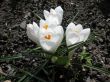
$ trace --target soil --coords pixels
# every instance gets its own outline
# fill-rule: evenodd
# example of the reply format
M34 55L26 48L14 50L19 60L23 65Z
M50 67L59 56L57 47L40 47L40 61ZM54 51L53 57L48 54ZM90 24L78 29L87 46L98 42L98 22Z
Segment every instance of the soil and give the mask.
M1 57L8 56L12 56L25 50L29 48L35 48L36 46L37 45L30 40L29 40L27 36L24 28L26 27L26 23L32 22L33 20L39 23L39 19L31 12L37 13L36 14L43 18L43 11L44 9L49 10L50 8L54 8L59 5L64 9L64 17L63 21L62 26L67 26L75 15L79 12L77 16L74 20L73 22L79 23L83 25L85 29L86 28L90 28L92 29L91 33L94 33L96 38L94 41L90 42L89 41L89 45L84 45L88 48L87 49L91 54L94 61L93 63L96 65L97 65L110 69L110 0L1 0L0 5L0 55ZM35 60L34 56L30 56L32 57L27 57L27 58L22 60L18 60L14 62L0 62L0 67L4 69L5 70L7 70L6 67L11 65L12 64L16 65L17 66L29 66L34 63L35 63L36 58ZM86 74L86 78L80 79L81 80L77 80L74 82L85 82L86 79L88 77L90 77L96 81L92 81L94 82L108 82L109 77L103 74L101 74L95 71L96 72L88 72L88 74ZM56 70L59 71L65 75L63 80L57 80L54 82L68 82L68 77L70 73L70 72L65 74L63 73L65 70ZM81 72L81 76L82 75L86 73ZM14 81L16 82L18 81L13 80L12 82ZM69 78L72 77L71 75Z

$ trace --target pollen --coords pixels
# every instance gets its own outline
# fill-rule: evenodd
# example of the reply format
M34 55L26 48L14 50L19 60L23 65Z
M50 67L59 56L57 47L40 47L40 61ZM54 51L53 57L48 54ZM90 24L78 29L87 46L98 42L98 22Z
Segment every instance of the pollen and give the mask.
M79 31L77 30L74 31L77 33L79 33Z
M76 32L74 33L79 33L80 31L76 29L72 31Z
M46 39L49 40L53 37L49 34L43 37Z
M47 30L48 28L48 24L46 22L43 27L44 28Z

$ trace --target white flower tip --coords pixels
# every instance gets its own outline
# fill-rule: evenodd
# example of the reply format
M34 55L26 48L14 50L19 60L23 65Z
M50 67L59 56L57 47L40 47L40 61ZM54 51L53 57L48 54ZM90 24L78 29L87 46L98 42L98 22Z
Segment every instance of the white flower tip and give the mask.
M45 10L43 11L45 15L45 13L48 14L49 14L49 11Z
M55 10L51 8L50 11L51 14L56 14L56 11Z
M75 25L78 27L82 27L82 25L80 24Z
M90 35L91 29L89 28L87 28L88 32L88 35Z
M40 19L40 22L45 22L45 20L44 19Z
M33 27L35 28L39 28L39 27L36 22L33 21Z
M90 34L90 28L83 29L86 31L84 31L85 33L84 32L85 36L84 42L87 40Z
M43 11L45 19L49 16L50 13L46 10Z
M63 12L63 10L61 6L59 6L54 9L57 10L57 9Z
M91 30L89 29L91 28L87 28L83 30L86 30L86 32L89 36Z
M33 25L31 24L27 24L27 30L29 28L33 28Z
M38 26L36 22L33 21L32 25L33 23L33 26L35 26L37 25Z
M90 32L90 28L87 28L89 32Z
M33 20L33 26L36 26L37 25Z
M46 10L43 11L44 13L49 11Z
M71 21L69 25L76 25L72 22Z
M68 27L67 25L67 30L76 26L75 25L72 21L71 23L69 23Z

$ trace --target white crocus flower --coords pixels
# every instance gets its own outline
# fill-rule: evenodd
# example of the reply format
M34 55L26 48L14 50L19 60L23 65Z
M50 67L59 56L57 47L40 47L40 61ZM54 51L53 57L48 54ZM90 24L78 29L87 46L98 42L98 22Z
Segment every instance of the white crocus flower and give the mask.
M44 10L44 15L45 19L49 22L51 21L52 24L56 23L54 24L59 25L60 25L62 21L63 13L63 8L62 10L61 6L59 6L54 9L50 9L50 12L46 10Z
M54 53L60 45L63 38L64 32L62 26L56 26L55 22L53 25L52 23L42 19L40 21L39 27L34 21L33 24L27 24L27 36L33 41L42 47L45 51L49 52Z
M39 44L38 36L39 28L38 26L34 21L33 24L27 24L27 32L26 30L28 38L32 40L34 42L38 44Z
M41 28L40 27L39 34L39 42L42 48L46 51L52 53L54 53L60 45L63 38L64 32L62 26L57 26L53 28L53 25L52 27L50 26L51 27Z
M67 27L66 32L66 40L67 46L69 46L79 42L84 41L85 42L90 34L90 28L83 29L82 25L81 24L75 25L74 23L70 23Z

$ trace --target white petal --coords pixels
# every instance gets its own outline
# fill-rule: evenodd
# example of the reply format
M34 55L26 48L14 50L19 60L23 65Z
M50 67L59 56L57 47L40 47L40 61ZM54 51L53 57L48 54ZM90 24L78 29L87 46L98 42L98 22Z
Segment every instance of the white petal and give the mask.
M46 42L41 41L42 46L41 44L41 46L45 51L53 53L57 50L56 49L54 46L57 46L52 42L48 42L44 41Z
M70 33L72 34L66 34L66 40L67 46L69 46L79 42L80 39L79 36L74 33Z
M62 10L61 6L59 6L55 8L55 11L59 14L63 15L63 8Z
M56 15L57 14L55 10L51 8L50 10L50 14Z
M66 34L68 34L68 32L73 32L74 28L75 28L75 24L71 22L71 24L70 22L66 29Z
M90 28L85 28L87 29L82 30L80 34L80 41L86 41L88 38L90 34Z
M56 26L60 24L58 17L53 15L51 15L47 18L46 22L47 21L50 26L52 25Z
M32 40L34 42L38 44L39 44L38 37L38 30L36 30L38 29L34 30L34 26L31 24L27 24L27 31L26 31L28 38Z
M73 28L71 29L75 28L75 24L72 22L68 24L70 25L67 26L67 29Z
M39 25L38 27L37 23L33 22L33 29L38 30L39 30Z
M56 25L56 26L61 24L63 15L63 12L60 6L57 8L55 9L57 10L51 9L50 8L50 12L47 18L46 18L49 23L50 21L50 24L52 24ZM54 23L55 23L56 24L54 24Z
M64 31L62 26L58 26L54 29L54 33L53 34L56 39L56 40L58 39L58 41L57 41L56 42L57 45L59 46L61 43L63 39L64 35ZM54 34L55 32L55 36ZM54 40L53 39L53 41L54 41Z
M41 28L40 27L39 34L39 39L41 47L46 51L53 53L55 52L60 45L63 38L64 32L62 27L60 26L53 28L48 27L50 28L46 30L44 30ZM52 38L50 40L46 40L44 37L45 35L49 35L47 34L51 34Z
M44 16L46 20L47 18L48 17L50 13L46 10L44 10Z
M73 31L77 28L76 27L75 24L71 22L67 27L66 30L66 40L67 46L69 46L79 42L80 39L78 34Z
M27 31L31 33L34 32L33 27L33 25L31 24L27 24Z
M75 29L80 32L81 30L82 32L83 28L81 24L77 24L79 25L76 25Z
M56 26L61 24L62 19L61 21L60 19L61 17L60 18L54 9L50 9L50 14L47 19L47 22L51 25L56 25Z
M63 8L62 10L61 6L59 6L55 8L55 10L57 14L60 24L61 24L63 17Z
M27 24L27 28L31 28L32 30L33 26L32 24L31 24Z
M41 29L43 26L46 22L45 20L41 19L40 22L39 26L40 26Z

